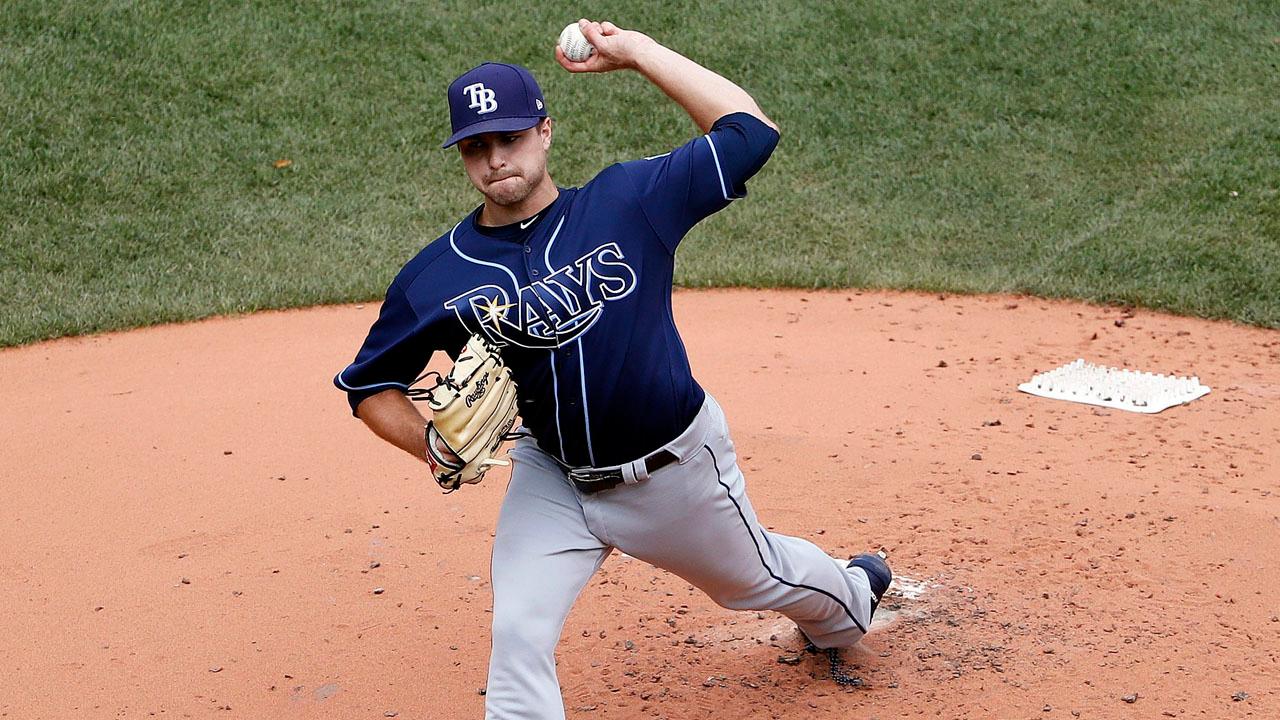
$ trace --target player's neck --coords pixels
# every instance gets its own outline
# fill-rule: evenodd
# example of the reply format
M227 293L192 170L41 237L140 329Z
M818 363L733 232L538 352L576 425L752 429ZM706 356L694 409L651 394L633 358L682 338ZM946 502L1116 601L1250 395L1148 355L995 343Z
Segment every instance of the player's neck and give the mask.
M478 220L480 225L495 227L511 224L531 217L551 205L558 198L559 190L548 174L543 176L542 180L526 198L518 203L510 205L498 205L486 199Z

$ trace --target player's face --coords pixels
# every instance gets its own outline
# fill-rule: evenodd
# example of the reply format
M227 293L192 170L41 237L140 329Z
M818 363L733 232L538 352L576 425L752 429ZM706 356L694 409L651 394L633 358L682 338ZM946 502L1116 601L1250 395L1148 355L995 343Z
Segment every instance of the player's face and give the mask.
M551 140L551 124L549 119L545 119L537 125L524 131L501 133L486 133L466 138L457 144L471 183L491 202L500 206L517 205L530 195L541 183L547 180L546 159Z

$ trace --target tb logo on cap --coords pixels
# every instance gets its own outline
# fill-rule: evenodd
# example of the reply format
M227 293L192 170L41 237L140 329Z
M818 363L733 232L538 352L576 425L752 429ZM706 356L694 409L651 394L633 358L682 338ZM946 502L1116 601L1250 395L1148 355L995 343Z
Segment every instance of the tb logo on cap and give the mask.
M486 114L495 111L498 106L496 101L495 92L491 89L485 87L483 83L474 83L463 88L462 92L470 97L470 108L476 109L477 114Z

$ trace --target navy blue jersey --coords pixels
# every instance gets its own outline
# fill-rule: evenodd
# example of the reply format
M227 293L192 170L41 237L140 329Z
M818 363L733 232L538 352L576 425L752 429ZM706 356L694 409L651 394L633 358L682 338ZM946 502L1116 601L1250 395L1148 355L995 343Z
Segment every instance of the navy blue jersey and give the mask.
M498 345L517 382L521 420L543 449L570 466L608 467L630 461L662 447L687 427L703 404L704 392L691 375L686 352L674 324L671 301L675 251L683 236L699 221L746 194L745 181L761 168L777 144L778 133L750 114L735 113L719 119L709 132L666 154L609 166L581 188L560 188L558 198L534 218L500 228L479 227L477 209L407 263L389 287L381 312L353 362L335 377L335 385L347 392L353 413L362 399L389 388L404 390L420 374L434 350L456 356L470 334L479 333Z

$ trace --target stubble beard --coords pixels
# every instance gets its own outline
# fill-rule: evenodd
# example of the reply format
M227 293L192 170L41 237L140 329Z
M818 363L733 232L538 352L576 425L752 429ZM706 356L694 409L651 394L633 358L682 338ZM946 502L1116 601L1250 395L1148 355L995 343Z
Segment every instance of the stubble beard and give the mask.
M525 200L535 190L535 185L522 176L513 176L512 179L503 180L498 187L490 186L484 194L488 202L501 207L508 207L517 205Z
M482 191L487 201L497 206L504 207L510 207L518 205L523 202L538 189L547 178L544 164L531 169L529 173L521 173L512 177L513 179L501 181L499 187L487 186L488 192ZM529 180L530 176L537 180Z

